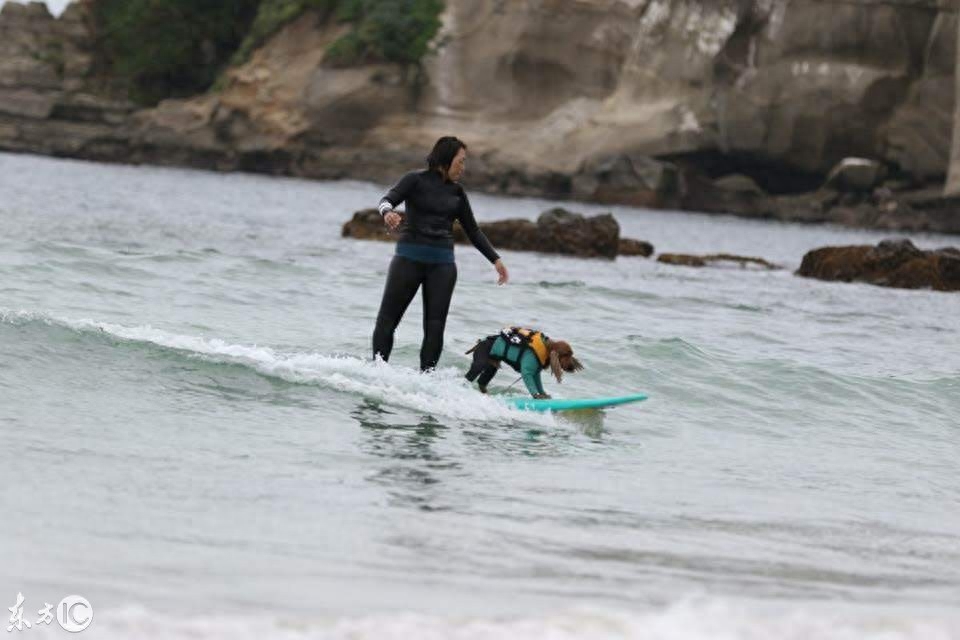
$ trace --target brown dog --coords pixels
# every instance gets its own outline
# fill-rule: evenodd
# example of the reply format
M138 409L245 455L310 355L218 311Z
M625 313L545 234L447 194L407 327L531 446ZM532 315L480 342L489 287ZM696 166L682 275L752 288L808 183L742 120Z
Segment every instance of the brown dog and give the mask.
M550 398L543 388L540 375L542 370L548 368L560 384L564 373L575 373L583 368L580 362L574 357L572 348L567 342L560 340L552 340L539 331L518 327L510 327L495 335L488 336L480 341L466 353L473 353L473 363L465 377L472 382L476 379L481 392L486 393L488 384L497 372L501 362L505 362L520 373L528 390L534 398Z

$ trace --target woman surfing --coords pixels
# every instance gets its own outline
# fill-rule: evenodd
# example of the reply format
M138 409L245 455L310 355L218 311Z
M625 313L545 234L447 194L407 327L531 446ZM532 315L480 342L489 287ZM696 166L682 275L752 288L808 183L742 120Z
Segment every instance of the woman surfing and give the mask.
M464 173L468 146L456 137L446 136L437 141L427 159L427 169L406 174L380 201L379 210L388 228L400 231L395 254L391 261L373 336L373 356L388 361L393 347L394 333L405 311L421 287L424 307L423 323L424 333L420 355L420 369L425 372L435 368L442 351L445 325L457 277L457 269L454 256L453 223L459 221L468 238L496 269L499 285L507 284L509 277L508 270L477 223L464 190L458 182ZM394 209L402 203L406 204L405 217Z

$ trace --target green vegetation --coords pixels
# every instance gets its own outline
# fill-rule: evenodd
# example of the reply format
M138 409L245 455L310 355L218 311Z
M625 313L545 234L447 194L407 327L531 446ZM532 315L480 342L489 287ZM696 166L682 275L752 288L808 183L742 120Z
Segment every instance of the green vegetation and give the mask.
M246 38L234 57L233 64L240 64L246 61L254 50L286 24L309 9L321 10L328 16L336 10L335 16L338 21L351 24L353 28L330 46L324 60L333 66L347 66L371 62L387 61L406 65L417 64L428 51L429 44L441 25L439 17L443 9L443 0L262 0L257 16Z
M93 5L100 35L98 50L105 72L121 81L126 87L130 98L142 104L154 104L163 98L188 96L204 91L209 87L242 41L256 15L261 0L100 0Z
M429 49L429 44L441 26L440 15L444 6L443 0L340 0L338 14L340 20L352 23L355 28L332 44L326 53L325 61L334 66L344 66L377 61L393 62L405 65L417 65Z
M333 66L345 66L374 62L393 62L406 66L416 66L428 51L430 42L439 29L443 0L99 0L93 5L100 35L99 51L101 72L120 81L132 99L142 104L153 104L165 98L189 96L208 90L228 64L243 64L253 51L284 26L308 10L321 10L326 17L351 25L350 31L331 45L325 54L325 62Z

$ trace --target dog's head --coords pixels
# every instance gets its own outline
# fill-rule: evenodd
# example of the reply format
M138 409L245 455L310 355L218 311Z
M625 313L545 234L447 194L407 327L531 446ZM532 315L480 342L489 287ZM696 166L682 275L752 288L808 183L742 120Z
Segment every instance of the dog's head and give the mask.
M562 382L562 377L564 372L573 373L583 369L582 365L573 355L573 351L570 345L566 341L550 340L547 345L549 356L549 362L552 374L554 375L558 382Z

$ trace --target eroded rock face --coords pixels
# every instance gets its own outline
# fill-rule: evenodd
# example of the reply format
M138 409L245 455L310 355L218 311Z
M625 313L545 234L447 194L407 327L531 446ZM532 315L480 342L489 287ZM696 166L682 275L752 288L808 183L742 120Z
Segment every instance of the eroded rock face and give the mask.
M127 136L124 126L132 105L99 96L90 85L94 41L87 4L71 3L59 19L52 16L42 2L21 4L8 2L0 10L0 149L116 160L125 153Z
M869 193L881 185L886 175L886 167L880 163L872 160L860 158L846 158L831 170L825 183L825 188L842 192Z
M944 197L940 187L902 191L896 191L884 185L867 194L841 193L826 189L822 189L812 193L777 197L773 199L773 217L781 220L815 223L831 223L849 227L918 232L960 233L960 197Z
M709 0L544 0L536 3L493 0L447 2L437 53L426 60L422 74L407 74L392 64L332 69L323 64L324 51L347 27L309 11L285 27L241 66L227 71L222 91L186 100L168 101L127 121L122 111L112 112L113 127L102 128L105 109L74 100L88 55L68 56L58 87L57 64L38 63L34 54L48 46L21 40L56 23L80 25L67 15L58 22L37 8L5 9L0 19L0 83L17 121L0 123L0 147L117 159L334 178L392 180L407 167L419 166L435 138L454 132L470 144L470 186L486 191L792 219L788 197L820 188L832 166L850 156L900 170L915 187L936 184L946 175L953 121L958 0ZM912 226L913 210L884 211L890 225ZM871 223L847 204L840 217ZM61 43L81 33L57 35ZM871 206L868 193L857 206Z
M942 184L951 158L951 138L954 126L958 24L958 2L939 2L937 11L932 14L932 24L920 57L912 59L911 81L904 100L897 105L890 119L883 128L883 160L898 167L917 182ZM922 37L917 33L905 32L905 37L915 40Z
M949 248L932 251L920 250L907 239L883 241L875 247L865 246L825 247L808 252L803 259L798 275L826 280L854 281L892 287L917 289L926 288L943 291L960 291L960 250Z
M815 185L842 157L856 155L890 160L925 175L944 174L953 101L951 91L956 33L956 5L931 1L880 4L869 0L832 2L651 0L646 2L591 0L571 3L555 0L534 4L470 0L449 4L445 17L445 35L451 40L430 65L431 84L425 111L429 117L453 113L486 123L484 136L492 141L490 154L518 165L576 173L578 168L613 165L626 153L666 159L683 158L707 173L752 172L766 191L777 191L803 185L804 174ZM780 171L755 171L757 162ZM716 155L726 156L726 166L716 166ZM500 123L524 122L522 129ZM625 193L624 201L634 201L637 196Z
M672 204L677 206L680 190L680 177L678 167L669 163L661 162L640 154L625 153L604 157L587 159L572 178L572 195L580 199L605 203L620 203L638 206L663 208Z
M532 251L592 258L614 258L623 250L623 255L648 256L653 253L653 246L642 241L619 238L619 225L610 213L587 217L558 208L542 213L536 222L523 219L512 219L481 223L480 228L496 248L505 250ZM387 231L378 210L370 209L355 213L352 219L343 225L342 236L359 239L392 240L397 236ZM454 242L465 244L470 242L459 225L454 225Z
M317 53L338 33L306 15L267 44L248 65L230 72L231 83L216 104L217 122L201 126L215 131L214 141L190 127L173 136L158 112L141 130L146 139L188 140L201 162L219 145L219 166L243 165L246 157L280 171L327 178L352 177L391 181L400 166L417 166L435 137L454 132L469 142L471 188L514 195L532 195L791 219L795 208L777 198L782 191L815 190L839 161L853 155L911 170L921 183L945 174L953 98L952 94L957 7L928 0L900 3L757 0L682 1L550 0L536 4L468 0L447 4L439 54L428 59L416 99L396 69L385 66L338 70L324 68ZM904 206L883 212L887 225L917 227L915 212ZM859 212L862 208L844 210L835 217L868 227L877 216ZM832 203L821 214L830 219Z

